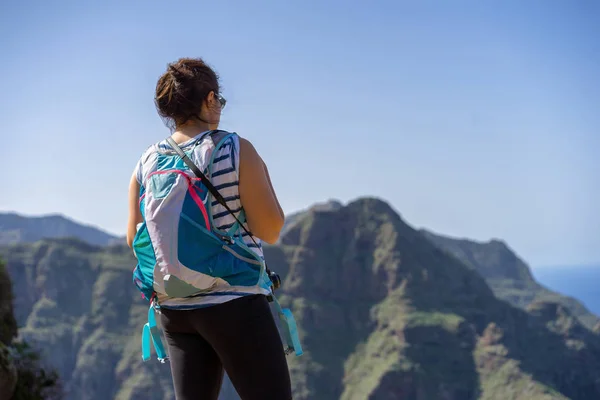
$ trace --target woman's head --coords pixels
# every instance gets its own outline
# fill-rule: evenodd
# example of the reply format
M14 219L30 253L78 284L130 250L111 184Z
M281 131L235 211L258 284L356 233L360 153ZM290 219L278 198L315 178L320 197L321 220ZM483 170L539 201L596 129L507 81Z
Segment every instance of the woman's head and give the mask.
M225 100L220 94L220 89L216 73L200 58L181 58L176 62L169 64L167 70L159 79L156 86L155 103L159 114L165 121L168 127L172 129L180 128L185 125L197 123L201 121L209 125L209 129L216 129L219 123L222 108L225 104Z

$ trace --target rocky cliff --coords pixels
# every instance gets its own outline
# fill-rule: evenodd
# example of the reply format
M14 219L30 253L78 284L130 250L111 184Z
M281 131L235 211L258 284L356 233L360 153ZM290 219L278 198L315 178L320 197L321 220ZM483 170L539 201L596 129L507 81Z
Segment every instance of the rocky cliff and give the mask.
M13 313L12 300L12 285L3 262L0 260L0 400L59 400L62 396L62 388L61 383L56 373L52 368L48 369L44 362L40 360L38 352L30 347L28 343L21 340L14 340L17 336L17 324Z

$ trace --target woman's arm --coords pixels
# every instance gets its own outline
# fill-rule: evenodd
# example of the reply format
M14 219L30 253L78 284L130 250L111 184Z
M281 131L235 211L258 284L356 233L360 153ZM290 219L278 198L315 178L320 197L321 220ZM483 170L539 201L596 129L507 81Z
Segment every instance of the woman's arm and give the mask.
M285 221L285 216L283 211L277 198L273 187L271 181L267 166L266 165L262 159L261 159L265 173L270 188L273 196L274 196L279 212L281 216Z
M134 173L131 178L129 189L129 213L127 227L127 244L131 249L133 241L137 231L137 225L143 221L141 213L139 207L139 199L140 185L136 178L136 174Z
M284 217L278 200L272 187L266 166L252 144L245 139L240 138L239 190L242 205L244 209L249 227L253 234L268 243L273 244L279 239L279 235L284 223Z

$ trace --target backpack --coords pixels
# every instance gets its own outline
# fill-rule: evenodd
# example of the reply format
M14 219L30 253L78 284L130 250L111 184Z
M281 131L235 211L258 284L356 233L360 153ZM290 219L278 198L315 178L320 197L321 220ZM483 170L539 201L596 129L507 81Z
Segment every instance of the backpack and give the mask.
M155 165L140 186L139 205L143 221L139 224L132 246L137 263L133 271L133 282L149 303L148 320L142 331L142 361L150 360L150 341L152 341L159 361L164 363L168 359L156 324L155 313L161 311L155 294L160 293L173 298L193 297L208 292L226 293L228 285L269 291L268 300L274 303L281 322L286 344L285 354L295 353L299 357L303 352L299 340L295 320L289 309L283 309L273 293L280 285L279 276L269 270L265 261L248 247L241 238L244 231L254 242L254 237L244 225L245 219L243 209L236 215L206 175L210 177L215 155L220 148L234 133L218 130L206 132L194 145L202 145L205 140L212 140L214 148L204 174L185 152L170 137L166 139L172 150L156 149L158 153ZM219 202L237 221L225 232L217 230L213 224L212 207L213 200Z

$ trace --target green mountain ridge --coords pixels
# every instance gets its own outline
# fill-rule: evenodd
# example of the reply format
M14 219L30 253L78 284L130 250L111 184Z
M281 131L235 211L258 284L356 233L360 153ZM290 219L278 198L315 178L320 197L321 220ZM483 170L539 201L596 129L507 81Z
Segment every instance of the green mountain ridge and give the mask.
M343 207L343 205L339 200L331 199L327 201L314 204L307 209L298 211L285 216L285 222L282 228L281 233L281 237L285 236L289 229L305 215L311 212L319 212L336 211Z
M316 298L322 305L308 313L312 318L305 320L306 313L302 312L300 325L307 333L306 346L311 349L311 356L297 361L307 370L329 371L326 378L320 373L308 378L301 398L413 398L417 399L522 398L563 398L551 389L556 387L570 398L589 398L589 394L578 393L578 386L554 382L550 376L570 364L574 367L578 362L578 355L573 354L562 338L547 327L553 320L536 318L497 299L480 275L435 246L401 220L387 204L375 199L361 199L336 212L310 212L288 232L281 244L294 246L304 257L294 260L287 279L293 282L301 281L302 275L310 276L310 282L296 290L296 285L284 287L294 300L292 304L305 304ZM565 318L554 329L574 340L587 341L598 352L598 338L578 323L564 307L555 310ZM320 322L342 311L339 304L351 304L356 316L337 326L330 323L326 329L319 329ZM331 377L334 360L343 360L343 372ZM341 280L337 290L327 290L336 275ZM324 360L312 361L314 352L319 352ZM598 353L589 360L598 365ZM334 251L324 245L331 240ZM586 377L596 386L594 375ZM341 382L340 386L332 386L332 382ZM519 384L527 388L520 393ZM370 321L366 326L357 321ZM343 338L350 343L343 347ZM546 372L550 365L555 371ZM549 355L547 346L554 350ZM546 360L536 363L538 357ZM320 319L318 309L324 314Z
M298 216L277 245L264 248L270 267L282 275L284 283L277 297L295 313L306 354L289 360L295 399L445 399L449 400L488 399L587 399L600 398L600 336L585 327L566 304L539 298L519 308L497 298L481 273L404 222L386 202L373 198L361 198L344 206L311 210ZM142 364L140 353L140 334L148 309L131 282L131 270L135 263L131 251L123 245L95 246L73 239L54 239L0 247L13 283L15 311L21 337L41 347L63 377L69 399L173 399L169 367L154 361ZM239 398L228 382L220 398L224 400Z
M437 246L457 258L466 265L482 275L497 297L506 301L518 307L525 309L531 304L540 301L556 302L566 307L589 329L594 329L600 322L600 318L592 313L576 299L571 297L562 295L547 288L535 281L529 266L515 254L505 242L494 238L488 242L478 242L467 239L450 238L421 228L420 232Z

